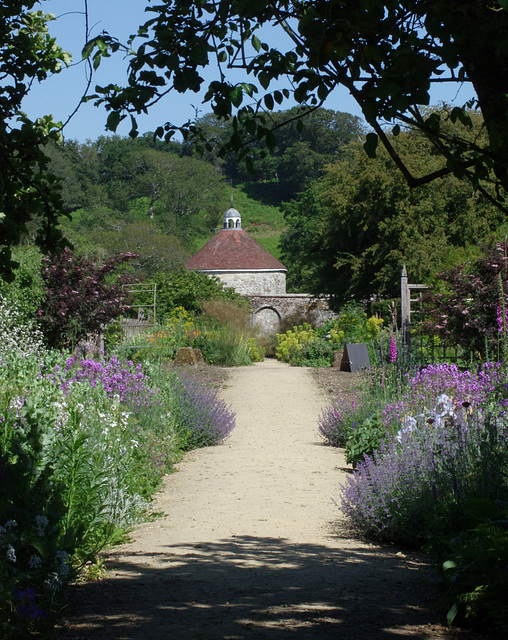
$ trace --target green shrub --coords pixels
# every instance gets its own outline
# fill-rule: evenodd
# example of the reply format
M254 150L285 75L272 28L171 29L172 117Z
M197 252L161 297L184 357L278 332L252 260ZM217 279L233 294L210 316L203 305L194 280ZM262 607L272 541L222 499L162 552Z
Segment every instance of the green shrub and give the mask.
M358 463L364 460L365 456L371 455L380 448L382 442L386 435L386 430L383 426L381 417L378 414L374 413L368 417L352 426L350 435L345 444L346 461L355 468Z
M225 325L214 330L205 332L200 343L200 347L205 361L210 364L231 367L248 365L252 364L253 360L251 356L252 351L245 337Z
M314 339L307 343L299 345L299 348L292 351L290 355L290 364L294 366L323 367L329 367L332 365L335 349L332 343L322 339Z
M276 356L278 360L289 363L294 354L304 345L309 343L314 340L319 340L318 335L308 322L303 324L298 326L294 326L292 330L288 330L283 334L278 334L276 335L278 345L276 351Z
M156 316L161 321L176 308L181 307L185 308L189 313L198 314L203 311L203 302L217 299L227 301L233 301L247 309L249 303L231 288L226 287L219 279L200 272L183 269L179 269L164 273L158 273L149 280L157 284L156 308ZM136 304L153 304L153 295L146 293L138 293L136 297Z
M461 533L450 541L449 546L451 554L443 564L444 573L448 586L444 600L448 605L448 623L466 622L475 626L483 633L487 631L505 638L508 631L508 609L506 605L506 594L508 590L508 505L490 500L474 500L464 505L464 509L479 522L475 528Z
M203 312L199 319L199 325L201 332L200 340L195 344L201 348L205 361L211 364L226 366L237 366L248 365L260 358L261 354L257 347L255 332L249 327L250 319L248 310L243 303L239 304L235 301L215 299L202 302Z

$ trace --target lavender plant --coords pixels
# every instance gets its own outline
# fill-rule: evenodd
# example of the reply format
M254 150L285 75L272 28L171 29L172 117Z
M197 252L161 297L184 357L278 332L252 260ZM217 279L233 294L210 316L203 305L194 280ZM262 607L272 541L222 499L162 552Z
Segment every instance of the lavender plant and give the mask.
M506 377L502 368L490 363L481 373L460 372L451 366L433 366L414 376L410 382L414 394L406 393L405 404L399 405L400 415L391 407L390 418L392 426L398 414L400 419L398 432L377 451L358 464L356 472L347 478L341 497L342 507L355 527L378 538L399 542L413 546L423 546L461 525L466 526L468 521L462 506L466 499L481 497L493 497L496 488L492 481L494 469L489 451L492 447L506 448L508 425L502 395L506 390ZM456 396L439 393L445 389ZM414 410L413 416L408 413L409 407Z
M364 417L358 412L358 408L353 399L350 403L339 396L332 405L329 405L323 409L318 421L318 429L321 436L324 440L325 444L336 447L344 447L351 435L354 426Z
M204 387L186 375L177 379L175 386L175 415L178 432L182 440L182 445L184 450L219 444L230 435L235 425L235 416L223 400L219 398L217 389Z

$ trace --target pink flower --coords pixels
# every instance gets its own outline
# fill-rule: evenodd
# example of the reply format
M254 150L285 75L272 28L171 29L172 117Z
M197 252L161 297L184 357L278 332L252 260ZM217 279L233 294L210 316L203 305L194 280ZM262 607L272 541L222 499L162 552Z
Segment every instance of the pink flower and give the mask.
M390 361L391 363L396 361L397 357L397 348L395 339L393 335L393 333L390 337Z
M497 306L497 317L498 329L500 333L503 332L503 324L502 311L501 306ZM504 326L505 330L508 329L508 309L506 310L505 311L505 315Z

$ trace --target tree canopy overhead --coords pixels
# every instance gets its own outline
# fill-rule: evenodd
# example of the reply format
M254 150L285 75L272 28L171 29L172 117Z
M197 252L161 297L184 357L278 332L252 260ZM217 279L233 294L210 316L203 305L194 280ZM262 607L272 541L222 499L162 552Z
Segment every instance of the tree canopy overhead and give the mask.
M63 212L59 186L54 176L47 172L48 159L42 150L48 140L58 138L58 126L49 115L32 121L21 110L22 102L34 82L44 80L70 62L70 56L59 47L48 31L48 22L54 19L54 15L31 10L37 3L33 0L1 3L0 8L0 273L4 272L6 278L11 278L14 264L11 255L11 247L19 242L22 236L27 233L27 224L31 221L34 241L44 249L54 249L63 241L56 227L58 216Z
M358 144L350 143L346 158L327 167L323 176L296 200L285 205L284 212L288 228L281 238L282 260L288 269L288 286L290 290L331 295L331 305L338 308L350 299L397 296L402 266L406 265L412 281L428 283L434 274L475 254L477 244L500 230L504 217L502 212L480 194L473 192L468 184L450 175L435 183L423 185L418 189L410 189L383 149L376 158L368 158ZM410 131L391 138L391 142L413 170L432 170L439 161L430 144L418 131Z
M507 188L508 176L508 0L290 0L165 0L147 9L153 15L137 34L141 42L133 36L128 87L112 85L98 89L99 101L104 101L111 111L107 124L113 131L121 119L130 114L135 136L137 113L145 112L151 105L170 92L200 91L204 83L204 69L215 63L216 76L209 84L204 98L218 117L233 118L234 131L227 146L240 149L246 139L265 140L268 147L275 146L269 112L290 98L311 110L321 104L339 84L349 90L374 131L367 136L366 151L373 156L379 139L412 187L451 172L471 180L476 185L490 179L493 169L498 187ZM469 121L466 105L438 115L421 113L421 105L429 105L432 82L467 83L472 85L477 96L471 105L482 111L488 136L486 145L467 139L444 124ZM413 174L396 152L382 125L393 122L395 134L400 124L418 128L430 139L444 160L440 167L429 173ZM84 53L98 62L109 46L118 48L118 43L106 34L89 43ZM156 133L169 138L176 130L196 134L194 123L181 127L167 121ZM246 74L239 81L238 72Z

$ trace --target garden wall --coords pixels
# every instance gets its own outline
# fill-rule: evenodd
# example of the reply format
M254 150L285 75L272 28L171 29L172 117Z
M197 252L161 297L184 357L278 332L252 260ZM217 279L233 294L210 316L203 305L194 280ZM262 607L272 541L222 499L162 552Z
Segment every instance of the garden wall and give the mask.
M249 296L252 309L252 325L258 327L262 335L273 335L278 332L282 321L293 316L302 316L315 327L338 315L329 309L327 296L318 298L309 294L284 294L282 295L261 295Z

